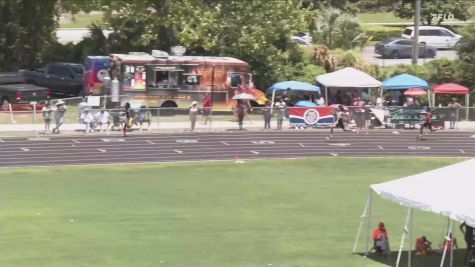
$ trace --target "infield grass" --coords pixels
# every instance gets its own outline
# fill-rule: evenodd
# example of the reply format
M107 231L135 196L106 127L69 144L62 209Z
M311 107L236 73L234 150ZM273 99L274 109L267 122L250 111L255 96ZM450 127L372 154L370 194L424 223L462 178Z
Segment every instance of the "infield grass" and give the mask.
M388 261L384 258L367 259L359 255L352 255L352 248L359 220L371 184L382 182L457 162L457 159L387 159L319 158L318 159L249 161L244 164L228 162L173 164L125 165L110 166L0 169L0 267L99 266L104 267L155 266L206 267L283 266L382 266L395 262L396 254ZM385 221L389 232L392 249L397 250L406 212L405 208L375 197L372 230L380 219ZM416 210L414 220L416 236L424 234L433 240L435 248L441 241L448 219ZM439 256L416 257L414 266L435 266ZM361 252L365 249L362 242L357 251Z

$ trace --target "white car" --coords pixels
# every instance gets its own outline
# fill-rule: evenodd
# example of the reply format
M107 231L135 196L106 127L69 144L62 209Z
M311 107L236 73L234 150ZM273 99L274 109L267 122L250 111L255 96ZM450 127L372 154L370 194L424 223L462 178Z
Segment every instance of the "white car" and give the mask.
M445 28L436 26L419 26L419 42L441 49L442 48L454 48L462 38L462 36L455 33ZM406 27L403 32L401 36L403 38L414 40L414 27L412 26L410 27Z
M291 39L295 42L302 45L308 45L312 44L312 38L310 34L305 32L301 32L293 36L291 36Z

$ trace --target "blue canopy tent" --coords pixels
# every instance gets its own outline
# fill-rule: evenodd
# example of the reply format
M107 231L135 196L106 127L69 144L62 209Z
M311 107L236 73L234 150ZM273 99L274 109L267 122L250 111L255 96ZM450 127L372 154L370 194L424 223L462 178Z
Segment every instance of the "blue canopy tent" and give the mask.
M305 100L302 100L295 103L295 106L300 107L318 107L318 105L313 102Z
M271 109L273 107L275 98L275 92L278 91L283 91L289 89L293 91L301 91L316 92L320 92L320 88L317 86L313 85L309 83L297 81L287 81L283 82L279 82L266 89L266 94L268 94L272 93Z
M415 76L407 74L401 74L396 76L395 76L388 79L384 81L381 87L381 96L384 89L385 90L395 90L404 89L415 88L419 88L427 90L429 89L429 87L428 83L424 80ZM429 98L429 106L431 102ZM428 93L429 97L430 99L430 93L429 95Z

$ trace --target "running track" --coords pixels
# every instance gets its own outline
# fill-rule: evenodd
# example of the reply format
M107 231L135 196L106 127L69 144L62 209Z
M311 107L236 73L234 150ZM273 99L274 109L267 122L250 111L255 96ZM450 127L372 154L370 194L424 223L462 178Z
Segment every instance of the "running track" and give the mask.
M138 135L131 135L125 138L117 135L63 136L51 136L37 140L25 138L0 138L0 167L43 166L158 162L174 162L216 160L234 160L237 156L241 159L272 158L290 158L323 156L330 157L412 157L475 157L475 132L436 132L426 136L425 140L416 140L417 131L401 131L398 135L388 131L375 131L368 134L361 134L336 132L332 140L327 140L328 132L308 130L301 131L288 131L252 132L242 131L211 133L178 133Z

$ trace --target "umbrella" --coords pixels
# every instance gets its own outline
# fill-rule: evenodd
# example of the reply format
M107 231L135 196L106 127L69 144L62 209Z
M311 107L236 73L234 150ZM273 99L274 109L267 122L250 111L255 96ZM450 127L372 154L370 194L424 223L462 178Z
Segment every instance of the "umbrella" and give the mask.
M407 90L404 93L405 96L413 96L411 97L419 96L423 96L427 95L427 93L424 89L418 88L411 88Z
M269 94L275 91L285 90L290 89L290 90L318 92L320 92L320 88L317 86L313 85L309 83L297 81L287 81L283 82L280 82L276 83L270 87L266 90L266 93Z
M241 93L234 95L232 99L235 100L255 100L255 97L253 95L246 93Z
M310 101L304 100L302 100L295 103L296 108L297 107L318 107L318 105Z

